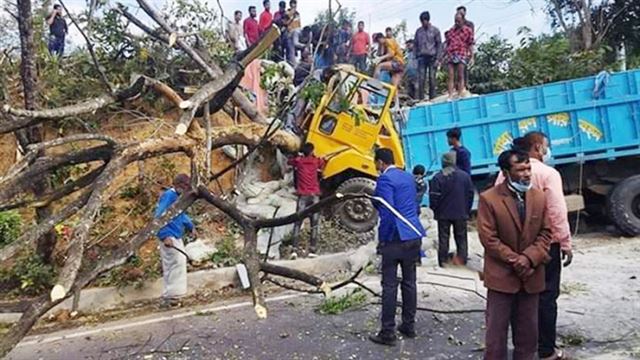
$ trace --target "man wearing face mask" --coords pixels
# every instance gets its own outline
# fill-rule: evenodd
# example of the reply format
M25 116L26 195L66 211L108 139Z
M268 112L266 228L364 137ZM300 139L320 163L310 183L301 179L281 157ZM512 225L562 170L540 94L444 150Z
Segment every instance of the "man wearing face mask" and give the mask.
M557 299L560 293L561 268L571 265L572 257L571 234L568 219L566 203L564 197L562 179L559 172L545 163L551 159L551 151L547 137L543 132L534 131L514 140L513 147L528 153L531 159L532 171L532 186L544 192L546 200L546 208L549 218L553 237L549 253L551 259L546 265L545 277L546 283L545 291L540 295L539 316L539 347L538 351L540 359L545 360L561 359L566 356L556 345ZM495 184L501 184L504 180L504 176L499 176Z
M486 319L485 359L507 359L508 351L507 341L509 324L512 328L514 350L513 359L535 359L538 345L538 312L539 294L545 290L545 263L549 260L548 249L552 237L545 202L545 194L540 190L532 187L531 162L527 153L517 150L507 150L499 156L498 164L503 175L507 180L481 194L479 202L477 223L480 240L485 249L484 262L484 283L487 288Z

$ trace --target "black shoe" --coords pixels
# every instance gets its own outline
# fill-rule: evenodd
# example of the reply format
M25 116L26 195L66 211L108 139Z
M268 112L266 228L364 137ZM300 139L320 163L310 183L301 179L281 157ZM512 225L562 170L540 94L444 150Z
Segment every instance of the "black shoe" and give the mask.
M414 339L417 337L417 333L412 328L411 330L407 328L400 325L397 329L399 333L403 335L405 337L410 339Z
M370 341L371 341L377 344L388 346L394 346L396 345L396 341L397 339L395 335L383 335L382 333L378 333L378 334L369 336Z

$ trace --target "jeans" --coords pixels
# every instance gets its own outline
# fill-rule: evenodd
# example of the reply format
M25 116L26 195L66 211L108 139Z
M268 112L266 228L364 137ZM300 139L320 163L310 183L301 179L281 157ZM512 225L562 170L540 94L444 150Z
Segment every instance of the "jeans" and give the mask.
M58 37L54 35L50 35L49 39L48 48L50 54L59 56L60 57L62 56L64 52L65 42L65 37Z
M350 60L352 65L354 65L357 71L361 73L365 73L367 69L366 62L367 58L367 54L362 54L364 55L351 55L351 59Z
M288 63L292 66L295 66L296 62L296 50L293 37L292 35L287 37L286 48L286 59Z
M424 99L425 93L425 84L428 76L429 88L429 99L433 99L436 95L436 71L435 62L436 60L434 56L423 55L417 57L418 63L418 75L417 96L417 100L421 100Z
M317 212L310 216L311 223L311 227L310 252L315 252L316 250L318 233L319 229L319 214ZM297 202L297 207L296 211L299 212L313 205L319 201L319 196L315 195L300 195ZM298 245L299 235L302 225L302 221L295 222L293 233L293 244L294 250Z
M384 242L380 243L379 250L382 256L382 314L381 319L382 323L381 334L385 336L390 336L395 334L395 316L396 312L398 283L397 272L398 264L402 270L402 278L400 283L402 296L402 327L406 330L410 331L414 330L416 310L417 306L416 273L416 266L420 258L421 239L416 240Z
M468 256L467 229L467 220L438 220L438 237L439 241L438 252L438 262L441 267L448 259L451 226L453 226L455 243L456 243L456 254L466 263Z
M545 276L546 288L540 295L539 312L538 310L539 322L539 334L538 351L539 357L547 357L553 355L555 351L556 341L557 301L560 294L561 262L561 253L560 244L554 242L550 247L549 254L551 258L550 262L545 265Z

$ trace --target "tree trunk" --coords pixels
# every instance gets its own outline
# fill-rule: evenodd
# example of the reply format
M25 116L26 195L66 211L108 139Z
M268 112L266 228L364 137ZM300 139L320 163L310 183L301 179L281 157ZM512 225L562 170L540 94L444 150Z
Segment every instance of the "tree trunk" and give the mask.
M37 83L36 60L36 53L33 32L33 21L31 0L17 0L18 12L18 21L21 45L21 60L20 71L23 87L24 105L27 110L34 110L36 106ZM37 254L48 264L55 245L56 237L54 231L50 231L38 240L37 249ZM24 130L20 130L24 133L16 137L20 140L20 145L24 150L30 144L41 142L43 139L41 126L34 126ZM49 191L50 186L46 178L37 181L33 183L32 191L36 197L40 197ZM36 209L37 220L40 221L47 218L51 215L51 208L48 206Z

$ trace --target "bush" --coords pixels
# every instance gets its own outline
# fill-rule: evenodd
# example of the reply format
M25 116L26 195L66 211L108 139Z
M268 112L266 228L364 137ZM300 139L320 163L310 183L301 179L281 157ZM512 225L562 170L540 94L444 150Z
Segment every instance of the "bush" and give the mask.
M32 253L17 258L15 264L12 268L0 270L0 290L8 291L14 295L26 295L33 296L38 295L48 290L53 285L53 281L55 277L55 272L52 266L44 263L41 257Z
M22 221L21 217L17 212L13 211L8 211L4 212L0 212L0 247L7 245L15 240L19 235Z
M362 307L367 302L367 295L359 288L355 288L354 290L339 297L330 297L324 300L317 310L320 313L324 315L338 315L348 310Z

